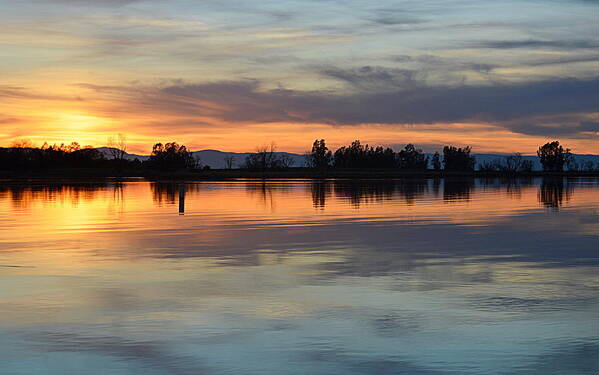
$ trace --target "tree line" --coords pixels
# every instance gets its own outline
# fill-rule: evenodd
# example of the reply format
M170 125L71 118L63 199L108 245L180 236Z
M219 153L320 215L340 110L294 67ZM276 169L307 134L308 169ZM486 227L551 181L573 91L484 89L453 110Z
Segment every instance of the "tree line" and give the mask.
M123 136L113 143L109 142L109 147L106 154L91 146L82 146L75 141L69 144L51 145L45 143L40 147L36 147L28 141L16 141L11 148L0 148L0 171L33 171L53 169L105 169L129 171L134 170L150 170L169 171L190 170L203 168L201 162L193 156L186 146L173 142L163 144L159 143L154 145L150 157L142 161L136 158L132 160L126 158L126 145Z
M422 150L417 148L412 144L407 144L399 153L388 147L363 145L359 140L353 141L350 145L341 147L334 151L329 150L324 139L314 141L311 150L306 156L308 166L315 169L338 168L396 168L409 171L427 170L466 171L474 171L476 167L476 158L471 153L471 147L444 146L441 153L435 152L430 158ZM553 172L561 172L565 170L576 171L599 171L599 164L588 161L581 163L577 163L569 148L565 148L557 141L553 141L540 146L537 151L537 156L544 171ZM478 165L479 171L513 173L531 172L534 166L532 161L524 158L519 152L491 161L486 161Z
M399 153L388 147L363 145L359 140L355 140L348 146L342 146L333 153L328 148L324 139L314 141L311 152L307 156L308 166L318 169L329 168L351 168L355 169L366 168L397 168L410 171L427 170L431 167L435 170L462 171L472 171L475 167L475 158L471 153L471 147L444 146L442 159L439 152L435 152L430 159L422 150L417 148L412 144L407 144Z
M69 144L51 145L45 143L40 147L36 147L29 141L15 142L11 148L0 148L0 170L11 170L16 171L73 168L97 168L127 170L146 170L171 171L208 169L187 147L176 142L157 143L153 146L151 155L145 160L128 159L126 138L121 135L109 138L107 153L90 146L81 146L75 142ZM444 146L441 152L436 152L429 156L412 144L408 144L397 152L388 147L367 145L356 140L333 151L329 149L324 138L313 142L311 150L305 156L307 167L317 170L332 169L398 169L408 171L440 170L451 171L474 171L477 165L471 147ZM559 172L566 170L585 171L599 171L599 163L587 162L577 163L570 150L564 147L556 140L540 146L536 152L544 171ZM268 146L261 147L246 157L240 167L251 170L286 169L293 166L294 160L290 155L277 152L274 143ZM516 153L511 155L478 164L479 171L513 173L530 172L533 168L533 162ZM234 159L229 156L224 159L226 169L233 169Z

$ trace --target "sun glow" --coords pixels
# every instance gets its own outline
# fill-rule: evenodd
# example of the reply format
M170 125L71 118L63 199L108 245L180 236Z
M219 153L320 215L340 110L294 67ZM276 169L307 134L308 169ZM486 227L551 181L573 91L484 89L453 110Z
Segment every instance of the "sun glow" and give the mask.
M74 130L76 131L81 130L90 131L88 130L100 129L108 125L112 122L109 120L86 114L72 113L62 113L57 117L56 122L58 124L62 124L66 130Z
M113 128L117 125L117 121L77 111L59 111L52 113L45 113L47 119L43 127L48 130L43 138L39 136L33 137L24 137L33 139L35 144L47 142L50 143L70 143L74 141L84 145L88 145L97 146L98 144L104 145L108 136Z

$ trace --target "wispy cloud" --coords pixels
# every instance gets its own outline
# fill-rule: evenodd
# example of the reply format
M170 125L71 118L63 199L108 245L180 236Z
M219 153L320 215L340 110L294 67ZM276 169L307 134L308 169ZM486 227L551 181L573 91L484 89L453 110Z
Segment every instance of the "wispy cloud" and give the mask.
M34 346L39 349L50 352L65 352L92 353L97 355L117 358L122 361L138 362L147 366L174 374L208 374L212 372L209 368L200 363L197 359L170 352L165 343L158 341L142 341L114 336L89 336L66 332L47 332L31 337L33 341L40 344Z
M509 49L526 48L530 49L535 48L558 49L593 49L599 47L599 42L592 40L544 40L529 39L525 40L494 40L468 43L467 46L476 48L499 49Z
M388 68L373 66L364 66L359 68L345 69L330 67L321 69L321 74L330 78L342 81L361 91L367 91L380 90L384 91L395 90L404 90L423 85L425 75L423 71L393 68Z
M71 6L82 6L105 7L119 7L135 3L142 2L146 0L36 0L39 2L54 4L59 4Z

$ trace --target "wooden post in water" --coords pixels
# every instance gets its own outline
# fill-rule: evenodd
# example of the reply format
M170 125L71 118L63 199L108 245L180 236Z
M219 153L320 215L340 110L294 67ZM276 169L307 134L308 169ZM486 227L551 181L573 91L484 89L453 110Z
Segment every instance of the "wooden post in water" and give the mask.
M185 198L186 192L185 185L183 184L179 184L179 213L180 215L184 215L185 211Z

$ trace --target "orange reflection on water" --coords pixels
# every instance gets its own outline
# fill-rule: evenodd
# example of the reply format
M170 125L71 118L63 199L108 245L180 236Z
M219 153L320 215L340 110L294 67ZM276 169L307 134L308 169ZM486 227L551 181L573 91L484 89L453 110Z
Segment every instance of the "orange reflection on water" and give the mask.
M180 184L137 181L125 182L33 184L5 183L0 187L1 235L2 253L21 252L25 249L37 249L36 260L63 266L84 267L90 252L102 259L125 254L160 256L160 251L171 241L197 248L206 247L218 248L220 244L243 242L243 234L258 228L283 228L294 233L309 233L311 227L339 223L363 223L392 225L405 224L413 225L442 224L485 226L499 223L526 212L543 211L547 208L583 208L597 211L597 181L505 181L413 179L375 182L282 180L265 182L253 181L185 183L185 216L177 217ZM594 223L579 226L581 231L593 231L597 229ZM118 252L123 248L129 249L123 253ZM227 254L225 248L220 255Z

